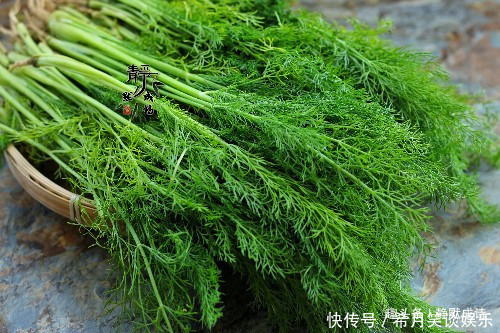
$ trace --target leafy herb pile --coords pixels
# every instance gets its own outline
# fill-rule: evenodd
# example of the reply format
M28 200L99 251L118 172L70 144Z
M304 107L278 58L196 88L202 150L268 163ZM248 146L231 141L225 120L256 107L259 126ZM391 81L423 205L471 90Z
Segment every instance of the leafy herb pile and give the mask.
M284 332L300 325L315 333L329 329L324 318L329 311L362 313L373 312L381 324L386 308L427 310L431 307L414 295L407 283L410 276L409 258L429 248L419 232L427 230L428 204L445 205L466 198L471 212L486 221L495 220L497 211L480 200L474 179L465 171L479 154L489 155L494 139L487 124L476 117L467 100L448 85L446 72L427 55L399 49L378 36L387 29L373 30L354 22L354 30L333 25L310 13L291 10L284 1L215 0L75 1L32 2L22 21L12 15L12 33L16 40L15 51L0 53L0 85L3 143L22 142L32 147L32 159L57 161L61 172L82 195L94 199L100 216L87 230L108 250L119 273L110 306L122 306L127 320L133 321L138 329L179 332L201 327L211 329L222 315L220 263L226 263L243 276L255 297L255 304L268 310L270 321ZM155 120L122 116L122 93L136 88L127 83L127 66L148 64L161 82L160 96L151 106L158 112ZM439 328L414 328L418 331L433 331ZM137 98L139 105L152 104Z

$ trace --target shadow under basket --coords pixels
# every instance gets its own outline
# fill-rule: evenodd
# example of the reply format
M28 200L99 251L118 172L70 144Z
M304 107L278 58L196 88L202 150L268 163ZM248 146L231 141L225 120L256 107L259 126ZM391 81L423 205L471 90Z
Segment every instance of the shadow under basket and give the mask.
M60 215L80 224L90 224L97 216L97 211L93 201L82 197L69 191L55 183L44 175L33 166L14 145L9 145L4 153L6 162L14 176L28 194L44 206Z

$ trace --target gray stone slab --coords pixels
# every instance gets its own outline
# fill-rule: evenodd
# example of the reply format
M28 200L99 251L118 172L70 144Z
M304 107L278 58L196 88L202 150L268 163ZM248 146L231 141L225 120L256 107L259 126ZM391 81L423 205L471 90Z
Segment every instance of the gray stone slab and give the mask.
M110 288L107 278L110 268L106 254L101 248L89 248L93 241L82 235L78 227L69 224L65 220L34 201L21 187L16 181L8 168L4 167L0 172L0 332L32 333L37 332L113 332L111 321L116 318L116 314L100 317L107 297L106 291Z

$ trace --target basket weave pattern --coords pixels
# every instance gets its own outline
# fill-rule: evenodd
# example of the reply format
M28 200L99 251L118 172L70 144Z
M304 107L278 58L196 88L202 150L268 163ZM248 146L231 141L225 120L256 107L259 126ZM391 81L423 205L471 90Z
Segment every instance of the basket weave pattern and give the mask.
M5 159L13 175L29 195L42 204L51 210L75 222L83 224L89 224L97 215L97 211L93 202L67 190L56 184L45 176L32 165L28 161L14 145L9 145L5 151Z

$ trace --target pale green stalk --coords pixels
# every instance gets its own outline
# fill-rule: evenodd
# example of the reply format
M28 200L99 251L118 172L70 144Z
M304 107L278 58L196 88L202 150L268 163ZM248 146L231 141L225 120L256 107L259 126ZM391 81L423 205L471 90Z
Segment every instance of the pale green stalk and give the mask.
M50 30L57 36L61 36L72 41L82 41L93 47L111 55L115 58L129 64L144 63L151 64L166 73L183 79L187 81L193 81L217 89L222 87L202 77L177 68L165 62L162 62L145 55L126 48L122 46L120 41L105 32L101 29L94 29L95 34L91 34L92 30L90 26L81 27L77 22L64 20L57 20L57 12L51 15L56 16L49 21ZM205 97L204 93L198 91L192 88L188 85L184 84L165 74L165 83L170 84L174 87L201 99Z
M101 54L101 53L74 43L60 40L55 38L49 38L49 44L59 51L69 56L93 67L101 70L115 78L126 81L128 76L106 65L105 62L115 61ZM210 107L210 104L197 98L175 89L169 86L160 89L163 95L193 106L200 108ZM121 67L126 68L126 65L119 64Z
M22 81L6 69L0 65L0 75L8 81L10 85L28 97L32 100L43 109L54 119L59 121L63 120L62 116L54 111L50 106L37 95L31 91L28 87L26 87Z
M31 68L24 67L16 69L26 75L33 78L38 81L55 88L62 92L66 93L77 98L81 101L86 102L94 107L101 112L108 118L112 120L116 121L126 126L130 126L136 129L141 132L147 137L151 139L155 142L161 144L162 142L159 138L153 135L114 112L101 103L81 92L65 86L51 80L44 76L39 72ZM122 83L118 81L119 84L122 85Z
M51 158L65 170L81 182L85 183L84 178L70 167L50 150L36 141L29 138L24 137L21 133L1 123L0 124L0 130L11 135L16 138L22 138L22 141L25 142L41 151Z

